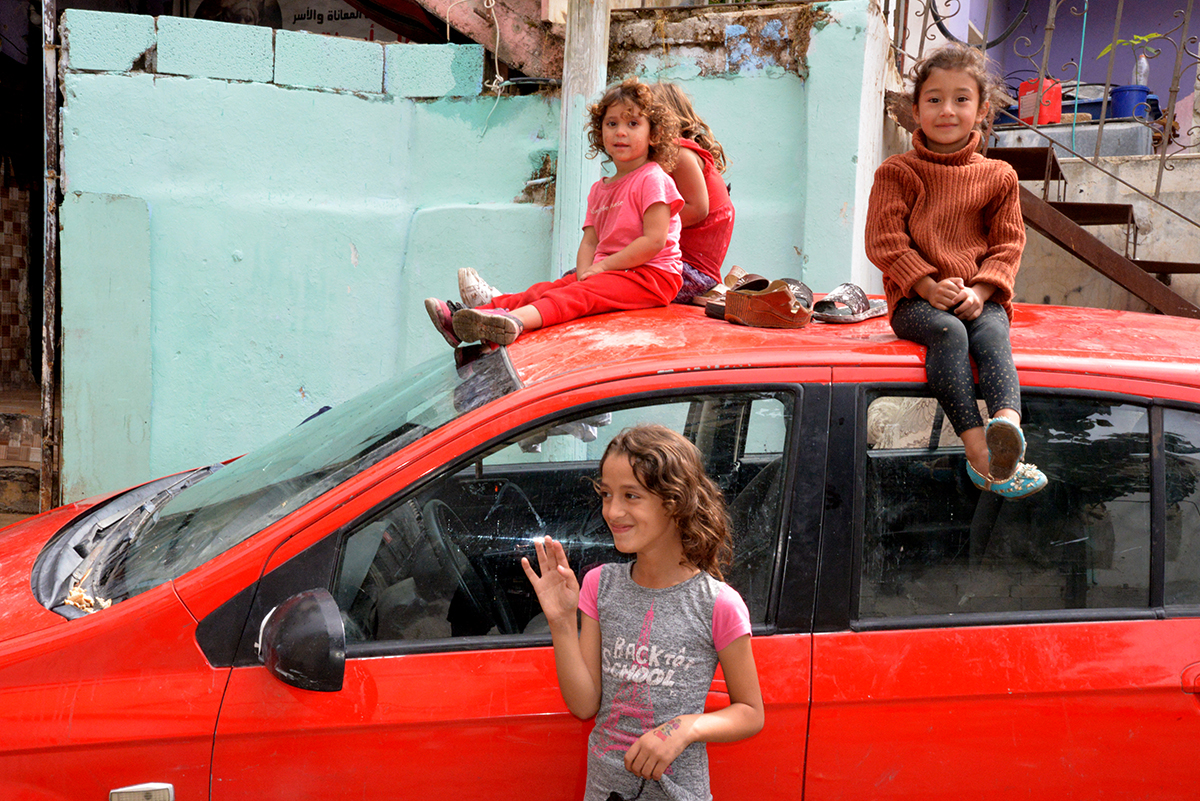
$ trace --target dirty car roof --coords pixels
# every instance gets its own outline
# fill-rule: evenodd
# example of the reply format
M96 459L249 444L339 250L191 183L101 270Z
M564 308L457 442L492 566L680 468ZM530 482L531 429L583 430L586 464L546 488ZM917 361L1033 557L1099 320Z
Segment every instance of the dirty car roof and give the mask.
M812 322L800 330L749 328L706 317L702 308L674 304L665 308L596 315L532 332L520 338L508 351L526 386L584 369L605 368L613 377L669 371L798 365L922 367L924 348L896 337L885 316L853 325ZM1021 370L1067 370L1200 386L1200 320L1141 313L1069 307L1016 304L1012 330L1014 360Z

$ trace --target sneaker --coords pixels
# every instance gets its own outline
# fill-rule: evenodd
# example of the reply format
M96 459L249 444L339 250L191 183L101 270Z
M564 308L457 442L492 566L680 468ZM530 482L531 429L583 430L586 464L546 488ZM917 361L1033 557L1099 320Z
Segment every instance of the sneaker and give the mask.
M1034 465L1022 462L1007 481L997 482L981 476L968 462L966 471L972 482L978 489L991 492L1007 499L1021 499L1037 493L1047 486L1048 480L1044 473Z
M474 268L467 267L458 269L458 284L463 305L468 308L473 308L490 303L494 297L504 294L501 290L491 286L483 279Z
M486 341L506 346L512 344L523 331L523 325L514 315L502 310L463 309L454 313L452 319L453 330L460 341Z
M452 322L452 317L455 311L460 310L460 306L452 301L444 301L431 297L424 301L425 308L435 327L451 347L457 347L463 342L455 333Z

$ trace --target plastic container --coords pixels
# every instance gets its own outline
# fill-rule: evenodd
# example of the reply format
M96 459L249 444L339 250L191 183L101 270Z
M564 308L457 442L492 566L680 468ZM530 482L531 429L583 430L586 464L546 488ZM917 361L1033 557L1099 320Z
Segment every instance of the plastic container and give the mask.
M1138 105L1147 103L1149 92L1149 86L1133 84L1115 87L1111 90L1110 111L1110 116L1114 118L1131 118L1139 115L1146 118L1148 112L1145 107L1139 110Z
M1066 114L1089 114L1092 120L1098 120L1102 109L1102 100L1098 99L1082 99L1080 100L1065 100L1063 104L1063 113ZM1111 117L1111 103L1108 112Z
M1050 78L1043 79L1044 87L1040 107L1037 112L1037 124L1051 124L1060 122L1062 111L1062 88L1059 82ZM1018 100L1019 118L1022 122L1030 124L1034 123L1034 111L1038 104L1038 80L1030 79L1019 84Z

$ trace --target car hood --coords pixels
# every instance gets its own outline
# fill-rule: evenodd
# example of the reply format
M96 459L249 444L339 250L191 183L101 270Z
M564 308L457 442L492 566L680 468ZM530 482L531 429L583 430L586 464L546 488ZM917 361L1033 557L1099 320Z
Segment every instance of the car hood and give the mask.
M48 610L38 602L32 590L31 573L35 559L49 539L85 508L75 504L17 523L0 531L0 643L19 636L67 623L66 618Z

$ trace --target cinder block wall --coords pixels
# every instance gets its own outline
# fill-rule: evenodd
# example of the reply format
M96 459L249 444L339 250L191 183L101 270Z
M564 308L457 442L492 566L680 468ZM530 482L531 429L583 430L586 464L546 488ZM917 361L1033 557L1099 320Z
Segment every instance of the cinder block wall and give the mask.
M558 102L542 97L481 97L483 50L477 46L385 44L189 19L70 11L63 18L62 186L63 498L68 501L246 451L291 428L321 406L335 404L446 348L429 324L421 303L425 295L454 296L456 267L471 264L513 285L548 276L551 208L519 202L527 182L557 148Z
M324 405L333 405L447 349L422 310L424 296L455 297L457 267L474 265L501 288L517 288L550 277L552 208L533 204L525 182L542 175L558 150L559 112L557 98L481 95L484 51L476 46L386 44L180 18L160 18L70 10L64 17L62 144L63 497L68 501L245 452L281 434ZM870 178L881 154L882 92L877 75L887 51L886 31L874 0L836 0L811 6L739 10L732 18L703 17L692 35L614 36L610 81L631 74L680 81L726 148L738 219L727 262L773 277L795 276L821 293L848 279L877 290L878 275L861 254L861 230Z

